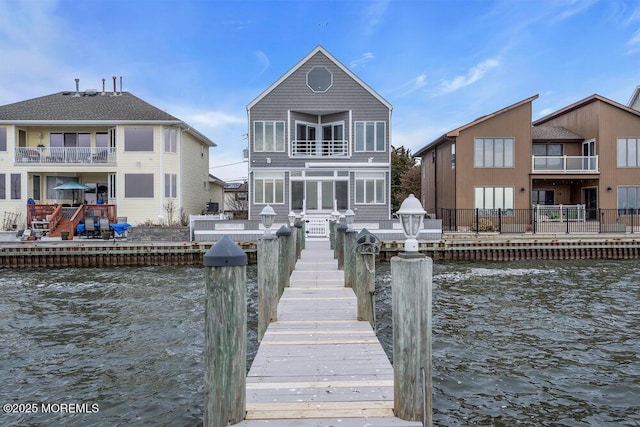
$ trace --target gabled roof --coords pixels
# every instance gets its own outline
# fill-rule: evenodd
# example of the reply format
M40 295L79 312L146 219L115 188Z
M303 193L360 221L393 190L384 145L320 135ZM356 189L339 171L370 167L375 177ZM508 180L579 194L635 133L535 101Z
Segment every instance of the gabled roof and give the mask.
M319 45L275 82L248 104L247 109L248 111L273 90L302 66L310 59L319 52L325 56L372 95L379 101L391 110L392 108L391 104L388 102L345 66L341 63L325 49Z
M493 118L508 111L519 107L525 104L529 103L538 98L538 94L530 97L492 113L481 117L475 120L448 132L427 144L426 146L416 152L413 156L421 156L428 150L447 141L459 136L461 131Z
M627 105L629 107L633 108L633 105L639 101L640 95L640 85L637 85Z
M566 128L559 126L536 126L532 128L532 140L557 141L569 141L567 140L583 141L585 138L577 134Z
M595 94L586 98L543 117L533 122L533 126L537 126L570 112L576 110L596 101L600 101L640 117L640 111L631 108L623 105L597 94Z
M209 182L210 182L223 186L223 187L227 185L224 181L217 177L212 174L209 174Z
M178 125L209 146L217 146L211 140L176 117L144 101L128 92L120 92L116 95L91 91L78 92L66 91L0 106L0 124L47 125L57 124L61 125L72 124L93 125L139 124L157 124Z

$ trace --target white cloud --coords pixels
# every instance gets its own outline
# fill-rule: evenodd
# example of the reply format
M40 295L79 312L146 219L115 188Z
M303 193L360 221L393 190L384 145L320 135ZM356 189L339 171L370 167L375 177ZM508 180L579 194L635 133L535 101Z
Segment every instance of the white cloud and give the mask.
M640 29L633 34L633 36L626 42L629 47L628 53L633 54L639 52L640 52Z
M256 59L257 59L260 66L261 67L259 72L258 75L262 74L265 71L270 67L270 61L266 54L262 51L256 51L255 53Z
M403 84L398 88L392 91L398 93L397 97L398 96L403 96L414 92L424 87L427 83L427 77L424 72L416 77L411 79Z
M375 59L375 54L370 52L366 52L361 55L358 59L351 61L350 66L353 69L358 67L362 67L366 66L367 63L374 59Z
M206 111L208 112L193 113L188 116L188 121L195 125L199 125L207 127L215 127L245 123L245 118L236 116L222 112L214 111Z
M377 0L369 3L369 7L364 10L364 14L366 27L364 31L365 35L370 35L374 33L377 28L380 24L382 20L383 15L385 14L391 0Z
M552 113L555 111L553 108L545 108L541 110L540 111L538 114L539 117L543 117Z
M442 82L438 90L438 94L445 94L453 92L470 85L478 81L484 77L487 72L494 68L498 67L500 63L498 59L488 59L471 68L465 75L457 76L450 80Z

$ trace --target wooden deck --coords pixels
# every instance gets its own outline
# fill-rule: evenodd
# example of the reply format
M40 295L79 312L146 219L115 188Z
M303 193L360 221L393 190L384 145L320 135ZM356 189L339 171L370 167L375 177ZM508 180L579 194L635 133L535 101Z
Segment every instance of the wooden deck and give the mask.
M278 321L269 325L247 377L247 420L235 425L250 427L262 425L283 426L421 426L421 423L404 421L393 416L393 369L369 323L356 320L356 297L351 288L344 288L344 271L339 271L328 241L308 241L291 277L291 286L284 291L278 306Z

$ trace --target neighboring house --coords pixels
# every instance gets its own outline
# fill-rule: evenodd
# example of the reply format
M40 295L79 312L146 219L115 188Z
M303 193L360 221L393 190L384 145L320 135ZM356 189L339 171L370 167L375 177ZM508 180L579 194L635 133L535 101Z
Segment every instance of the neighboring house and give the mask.
M500 210L528 209L535 205L583 205L590 216L595 214L595 208L617 210L618 214L640 209L640 112L598 95L590 96L531 123L531 107L536 95L446 133L415 153L422 158L422 202L427 210L441 217L446 209L479 209L481 213Z
M229 183L224 186L224 205L223 212L228 215L233 219L247 219L248 211L248 185L246 181L242 183Z
M209 174L209 191L210 195L205 207L205 212L210 213L217 214L222 212L225 197L224 193L224 189L227 184L225 182L211 174Z
M635 109L640 111L640 85L637 85L627 105L631 108Z
M209 182L209 148L217 145L184 122L127 92L116 92L114 79L114 93L102 91L88 90L80 91L77 78L75 92L67 91L6 105L0 107L0 211L26 212L27 200L32 199L37 204L93 204L102 203L115 206L118 216L127 217L129 224L167 220L167 205L171 203L177 213L181 207L185 214L199 214L210 197ZM68 181L77 181L91 188L83 193L68 191L57 191L53 188Z
M348 208L354 210L357 221L390 219L390 137L391 105L324 49L318 46L248 105L249 145L249 219L259 219L261 210L269 203L277 213L276 221L285 221L289 212L304 213L307 220L325 223L330 213L336 208L343 214Z

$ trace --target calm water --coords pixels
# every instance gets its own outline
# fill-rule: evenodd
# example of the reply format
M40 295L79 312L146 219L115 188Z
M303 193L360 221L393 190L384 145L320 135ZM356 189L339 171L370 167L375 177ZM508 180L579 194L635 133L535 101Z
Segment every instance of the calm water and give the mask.
M640 426L640 263L636 261L539 261L510 263L450 263L434 265L433 332L434 425L549 426ZM38 414L0 414L0 425L164 425L189 426L201 424L203 397L203 270L198 267L150 267L146 268L0 270L0 403L37 404ZM390 280L388 264L381 264L377 272L379 336L390 354ZM250 359L255 351L255 267L249 267ZM85 405L74 408L86 413L64 414L62 404ZM50 413L42 414L42 404L51 404Z

